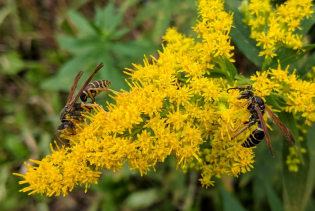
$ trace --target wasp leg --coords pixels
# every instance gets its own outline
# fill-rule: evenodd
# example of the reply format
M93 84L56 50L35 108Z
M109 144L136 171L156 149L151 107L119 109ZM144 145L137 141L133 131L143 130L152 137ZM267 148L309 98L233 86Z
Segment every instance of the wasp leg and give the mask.
M243 132L251 126L249 125L246 126L237 132L232 138L233 140L235 138Z
M89 91L93 89L88 89L87 91L90 98L91 98L93 104L95 101L95 100L91 92Z
M90 95L91 95L90 90L103 91L111 91L118 94L128 94L130 93L126 93L118 92L114 90L107 88L91 88L87 90L89 94Z
M105 111L99 104L85 103L86 104L82 103L81 106L83 109L88 109L85 107L93 107L91 108L97 107L103 111L108 117L112 117L108 114L109 113Z
M57 136L62 133L58 132L57 132L55 133L54 134L58 141L59 141L66 146L68 146L70 145L65 143Z
M249 124L249 121L245 121L240 124L234 129L226 122L224 122L226 121L222 119L224 118L220 117L223 122L227 125L230 130L234 133L243 125L245 124Z

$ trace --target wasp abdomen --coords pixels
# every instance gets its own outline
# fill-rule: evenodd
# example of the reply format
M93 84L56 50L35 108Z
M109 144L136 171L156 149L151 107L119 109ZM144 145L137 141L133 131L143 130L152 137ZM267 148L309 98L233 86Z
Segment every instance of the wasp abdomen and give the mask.
M92 82L88 84L88 85L84 90L81 95L80 98L82 102L86 102L88 97L89 99L90 97L89 93L91 94L93 98L99 94L102 90L94 90L94 88L102 88L104 89L111 85L111 82L107 80L99 80Z
M255 146L261 142L265 136L264 132L259 123L258 126L253 132L252 130L252 132L248 138L242 143L242 146L246 148L250 148Z

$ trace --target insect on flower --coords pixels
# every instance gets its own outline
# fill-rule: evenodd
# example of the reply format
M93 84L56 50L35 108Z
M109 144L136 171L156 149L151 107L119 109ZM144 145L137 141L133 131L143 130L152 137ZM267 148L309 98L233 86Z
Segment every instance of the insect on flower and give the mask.
M77 84L83 73L83 71L80 71L76 77L71 87L68 98L66 104L66 106L61 110L60 115L60 121L63 123L57 127L58 132L54 133L54 134L58 140L62 143L66 145L58 136L59 134L73 135L77 134L76 127L75 129L76 124L83 122L84 118L83 114L90 113L93 108L97 107L104 111L105 113L107 112L98 105L99 104L94 104L94 97L93 99L93 103L76 103L76 102L81 95L89 84L92 79L97 72L104 66L102 62L95 70L85 83L84 85L75 97L74 96L75 91L77 86ZM109 80L108 83L110 84Z
M236 137L253 125L257 122L258 124L257 128L251 132L250 136L242 143L242 146L246 148L250 148L255 146L260 143L263 139L265 137L268 146L273 157L274 155L269 135L267 127L265 122L263 116L266 110L268 116L281 130L285 136L292 146L295 146L295 141L290 131L270 109L264 102L262 98L258 96L255 96L251 90L252 86L250 84L245 86L240 86L228 89L227 91L228 93L230 89L234 89L245 90L236 98L241 99L247 99L246 106L247 104L247 109L251 114L248 121L242 123L233 131L236 132L241 125L248 124L236 133L232 139Z

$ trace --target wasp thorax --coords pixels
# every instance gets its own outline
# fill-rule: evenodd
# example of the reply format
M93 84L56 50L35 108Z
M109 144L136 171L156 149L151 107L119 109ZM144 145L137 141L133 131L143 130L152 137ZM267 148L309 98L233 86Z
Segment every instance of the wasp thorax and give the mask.
M254 96L254 93L251 91L244 91L236 98L239 99L248 99Z
M86 102L88 97L86 96L88 95L83 92L80 97L80 98L82 102Z

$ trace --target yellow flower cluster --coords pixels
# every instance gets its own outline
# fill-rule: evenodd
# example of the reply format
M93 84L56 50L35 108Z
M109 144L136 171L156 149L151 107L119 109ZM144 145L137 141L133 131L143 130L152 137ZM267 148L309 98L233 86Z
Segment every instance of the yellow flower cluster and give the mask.
M200 0L199 5L199 11L201 19L194 29L204 40L200 43L196 43L194 39L188 38L173 29L169 29L164 37L165 46L157 59L152 57L152 64L145 58L143 66L134 64L135 70L128 69L130 91L112 97L116 103L107 105L108 114L95 108L95 112L87 116L91 123L79 125L80 133L73 136L63 136L70 140L70 146L55 150L41 161L34 161L38 166L27 165L29 171L24 175L16 174L25 178L21 183L30 185L21 190L30 194L39 193L49 195L66 195L76 186L84 184L88 187L92 183L96 183L100 173L99 169L103 168L118 171L127 164L130 169L137 170L143 175L155 167L157 162L162 162L170 155L175 155L179 167L183 168L194 167L201 171L202 178L200 180L203 186L208 187L214 185L213 177L219 177L223 174L237 176L250 170L254 161L254 154L251 148L245 148L240 145L250 134L252 130L247 130L234 139L230 139L235 134L230 128L235 128L248 119L249 114L244 102L236 99L241 91L235 89L227 93L227 80L220 78L211 78L211 70L220 65L224 58L231 60L233 48L230 44L229 32L232 25L232 15L223 11L223 0ZM253 78L255 94L268 96L272 90L287 97L288 111L294 109L299 97L305 98L309 91L301 88L307 83L290 76L283 74L281 70L272 70L271 79L267 78L268 73L258 74ZM302 94L298 96L285 91L294 81L295 85L289 88ZM310 108L305 105L305 111Z
M264 56L268 58L276 56L275 50L279 47L284 46L296 50L301 50L302 46L302 35L296 34L297 33L296 29L301 30L300 23L303 18L308 18L312 15L313 11L311 8L313 5L311 0L300 0L302 1L289 0L272 10L270 0L251 0L247 7L246 4L242 4L241 10L245 16L244 22L250 27L251 31L250 38L257 40L257 46L259 46L264 50L260 52L259 56Z

